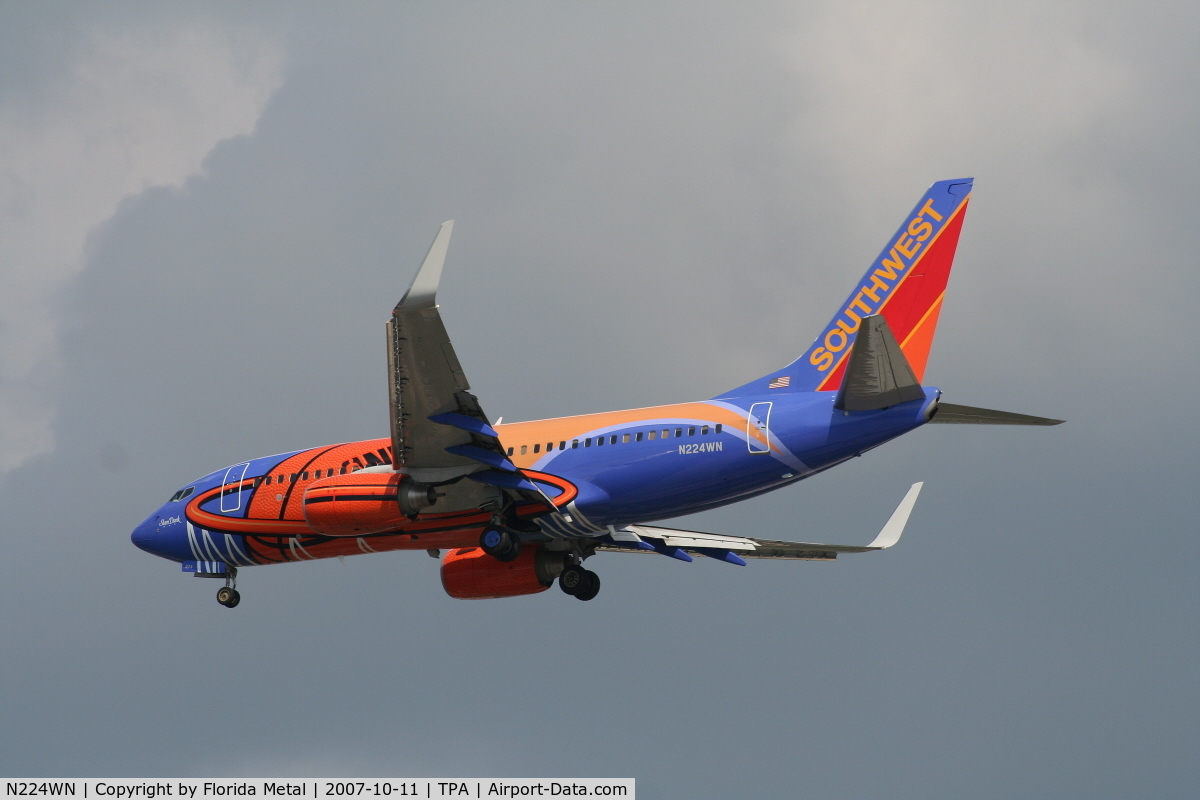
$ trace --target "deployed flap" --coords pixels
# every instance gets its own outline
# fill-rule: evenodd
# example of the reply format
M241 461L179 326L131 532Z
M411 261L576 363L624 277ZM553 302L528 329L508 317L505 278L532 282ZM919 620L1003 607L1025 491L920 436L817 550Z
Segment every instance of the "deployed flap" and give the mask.
M940 424L968 424L1049 426L1061 424L1064 420L1053 419L980 408L938 402L934 415L928 422Z
M834 545L770 540L723 535L645 525L631 525L613 533L613 543L599 545L598 550L614 552L655 552L634 547L633 539L657 541L663 546L709 555L708 551L729 551L744 559L834 560L839 553L859 553L885 549L894 545L900 538L923 485L920 481L913 484L880 532L870 544L865 546Z
M848 411L861 411L881 409L904 402L924 398L924 392L882 314L863 317L850 355L844 378L834 407Z

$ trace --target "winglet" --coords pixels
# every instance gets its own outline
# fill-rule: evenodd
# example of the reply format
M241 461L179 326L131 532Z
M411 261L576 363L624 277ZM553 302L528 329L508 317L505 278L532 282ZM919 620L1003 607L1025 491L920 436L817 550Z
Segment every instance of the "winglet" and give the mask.
M901 536L920 491L923 486L923 481L913 484L874 541L867 547L871 549L887 549L897 543Z
M436 294L454 222L450 220L442 224L420 268L408 290L396 308L405 310L425 308L433 308L436 304Z

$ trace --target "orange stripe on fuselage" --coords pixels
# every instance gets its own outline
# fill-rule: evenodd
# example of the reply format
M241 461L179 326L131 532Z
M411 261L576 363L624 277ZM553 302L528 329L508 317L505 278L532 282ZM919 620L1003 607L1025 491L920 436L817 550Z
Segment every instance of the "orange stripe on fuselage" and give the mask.
M739 431L746 429L746 417L722 406L706 403L695 402L663 406L643 408L499 425L496 429L503 446L515 448L511 460L519 467L529 467L545 456L547 451L532 453L532 446L553 443L556 453L561 442L566 442L568 449L573 441L582 439L594 436L595 432L623 426L660 424L665 428L678 424L667 420L684 420L723 425ZM758 430L752 430L752 436L765 446L770 446L768 441ZM519 448L523 445L528 446L528 451L522 455Z

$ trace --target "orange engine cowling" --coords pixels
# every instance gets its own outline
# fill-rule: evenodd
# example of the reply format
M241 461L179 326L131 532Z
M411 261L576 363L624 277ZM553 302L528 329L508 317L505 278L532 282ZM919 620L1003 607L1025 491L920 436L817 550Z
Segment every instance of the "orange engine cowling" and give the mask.
M432 487L414 483L407 475L393 472L357 472L345 475L338 475L315 481L305 491L303 503L305 520L314 531L329 536L358 536L395 530L410 516L435 503L436 496Z
M519 557L511 562L504 563L487 554L480 548L462 548L449 551L442 561L441 578L444 589L451 597L462 599L490 599L531 594L543 591L551 586L555 577L563 570L565 553L546 551L541 545L527 545L522 548Z

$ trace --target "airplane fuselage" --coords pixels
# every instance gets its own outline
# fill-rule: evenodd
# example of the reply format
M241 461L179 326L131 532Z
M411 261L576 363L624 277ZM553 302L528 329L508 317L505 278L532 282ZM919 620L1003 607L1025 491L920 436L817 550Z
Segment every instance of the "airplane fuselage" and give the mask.
M849 414L834 407L836 392L796 392L713 400L500 425L495 428L511 460L546 493L563 514L532 503L521 508L521 516L539 523L542 541L595 537L613 528L681 516L737 502L804 479L925 424L940 392L927 387L923 398L876 411ZM492 517L486 509L431 507L409 518L396 512L396 495L384 481L393 474L389 438L306 449L242 462L192 482L138 526L132 539L140 548L175 561L222 562L238 567L405 549L436 550L474 546ZM386 530L332 536L308 524L324 481L358 473L379 478L373 494L352 499L385 515Z

